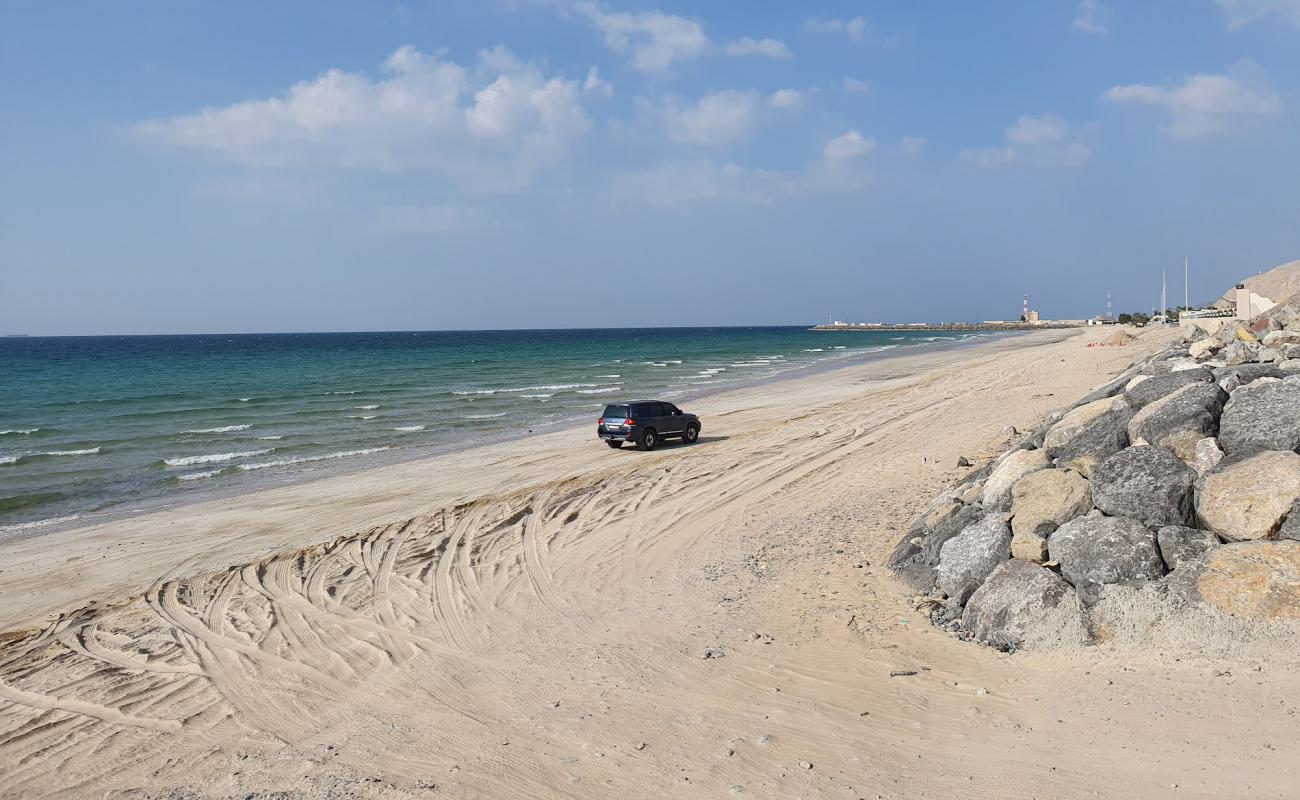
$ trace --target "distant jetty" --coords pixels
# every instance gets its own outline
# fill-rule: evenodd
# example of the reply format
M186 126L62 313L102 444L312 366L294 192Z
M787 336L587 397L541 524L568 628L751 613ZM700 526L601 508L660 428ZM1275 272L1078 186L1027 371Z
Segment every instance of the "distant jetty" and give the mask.
M950 323L837 323L816 325L810 328L811 331L855 331L859 332L882 331L898 332L903 331L1020 331L1082 327L1089 323L1083 320L1062 320L1058 321L1024 322L992 321L977 323L954 322Z

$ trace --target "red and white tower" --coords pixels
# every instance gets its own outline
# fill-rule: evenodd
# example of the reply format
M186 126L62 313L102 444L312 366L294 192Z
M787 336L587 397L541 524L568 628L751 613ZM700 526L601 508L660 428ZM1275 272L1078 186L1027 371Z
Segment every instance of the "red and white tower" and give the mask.
M1024 296L1023 306L1022 321L1028 321L1029 317L1028 295L1026 292Z

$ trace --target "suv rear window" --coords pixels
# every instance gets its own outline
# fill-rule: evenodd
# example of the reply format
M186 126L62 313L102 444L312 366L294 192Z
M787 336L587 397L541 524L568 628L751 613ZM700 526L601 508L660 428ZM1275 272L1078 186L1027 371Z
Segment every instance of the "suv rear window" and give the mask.
M607 405L602 416L607 418L624 419L629 417L629 410L627 405Z

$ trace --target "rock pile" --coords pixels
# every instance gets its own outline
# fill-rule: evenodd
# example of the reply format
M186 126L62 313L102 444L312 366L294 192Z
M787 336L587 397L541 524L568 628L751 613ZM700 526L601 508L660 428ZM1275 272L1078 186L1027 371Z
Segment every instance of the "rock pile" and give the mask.
M1267 621L1300 618L1300 297L1299 293L1257 319L1221 328L1214 336L1192 327L1182 342L1140 362L1032 432L1017 439L1011 449L932 502L897 545L888 565L915 590L932 598L932 620L967 637L1009 649L1018 648L1033 625L1088 629L1090 611L1113 585L1151 586L1174 603L1202 604L1234 616Z

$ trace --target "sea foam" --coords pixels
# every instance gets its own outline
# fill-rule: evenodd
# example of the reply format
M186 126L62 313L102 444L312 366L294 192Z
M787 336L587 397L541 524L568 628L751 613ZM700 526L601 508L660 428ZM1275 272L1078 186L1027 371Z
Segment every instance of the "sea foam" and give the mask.
M181 431L182 434L215 434L242 431L250 428L251 424L239 424L203 429L194 429Z
M237 465L240 470L249 471L305 463L314 462L375 453L388 450L388 446L338 452L324 455L299 457L263 462L257 462Z
M271 448L262 450L234 452L215 454L176 457L164 459L164 463L168 466L188 466L200 464L215 463L262 455L272 452Z
M70 515L56 518L50 518L29 522L0 526L0 532L13 532L49 526L78 519L80 515Z

